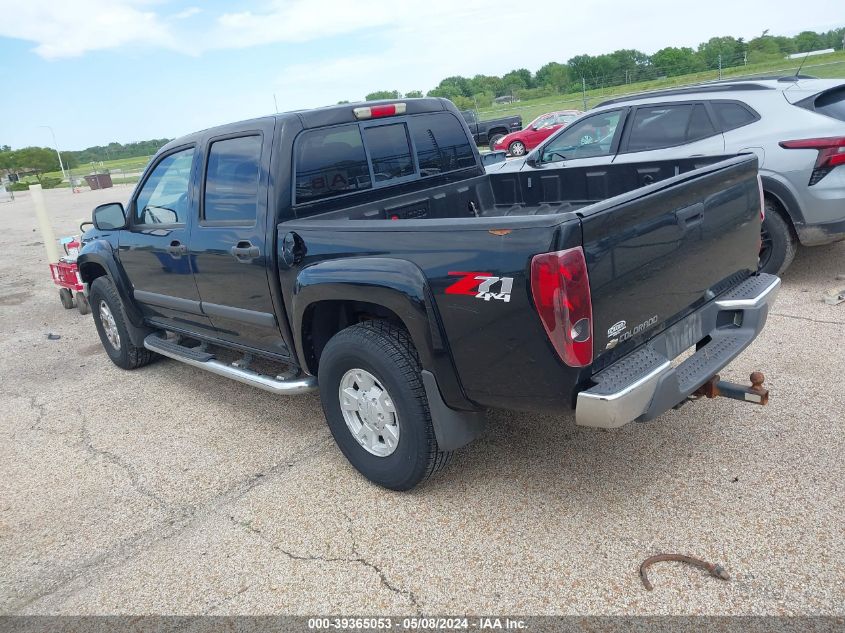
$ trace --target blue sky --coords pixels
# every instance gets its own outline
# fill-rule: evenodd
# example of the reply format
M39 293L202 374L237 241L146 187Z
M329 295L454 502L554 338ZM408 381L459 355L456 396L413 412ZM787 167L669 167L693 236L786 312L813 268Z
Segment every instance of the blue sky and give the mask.
M683 0L585 0L575 3L530 3L507 0L431 0L407 3L378 0L256 0L244 2L141 0L0 0L0 144L52 146L50 131L38 126L52 125L61 149L81 149L90 145L176 136L205 127L273 112L274 92L281 110L327 105L342 99L355 100L376 89L427 90L448 75L501 74L518 67L537 68L548 61L561 61L582 53L598 54L621 48L637 48L649 53L665 46L694 45L715 35L756 36L768 28L772 34L794 34L802 30L827 30L845 23L842 0L816 0L801 11L793 0L711 0L705 4Z

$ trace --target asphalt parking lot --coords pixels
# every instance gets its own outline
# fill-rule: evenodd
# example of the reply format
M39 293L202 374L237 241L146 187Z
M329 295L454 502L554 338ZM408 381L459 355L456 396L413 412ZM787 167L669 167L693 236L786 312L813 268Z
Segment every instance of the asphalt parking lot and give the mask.
M500 411L491 413L485 436L459 453L444 473L410 493L393 493L371 485L354 471L333 444L316 396L279 397L164 359L131 373L116 368L102 351L91 317L62 309L50 276L28 193L0 206L0 391L2 399L0 470L0 613L11 614L458 614L844 614L845 400L845 305L825 306L819 297L845 270L845 243L799 251L763 335L722 376L743 383L752 370L764 370L772 397L765 409L724 399L694 403L654 421L607 432L578 428L568 412L554 417ZM97 203L128 198L129 187L73 195L65 189L45 192L57 237L71 233ZM649 573L656 590L645 592L636 572L642 559L662 551L687 553L723 564L733 577L728 583L677 563L659 563Z

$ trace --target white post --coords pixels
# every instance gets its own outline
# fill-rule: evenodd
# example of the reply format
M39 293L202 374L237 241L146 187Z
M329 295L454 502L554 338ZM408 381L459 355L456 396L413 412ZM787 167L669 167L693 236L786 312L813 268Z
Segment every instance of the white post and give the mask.
M48 217L41 184L29 185L29 190L31 193L39 226L47 255L48 263L55 263L59 261L59 253L57 243Z

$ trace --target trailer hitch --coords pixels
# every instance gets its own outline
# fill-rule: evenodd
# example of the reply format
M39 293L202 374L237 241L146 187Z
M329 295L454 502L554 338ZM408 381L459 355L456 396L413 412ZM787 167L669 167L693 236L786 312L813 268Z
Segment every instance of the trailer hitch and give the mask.
M766 376L761 372L753 372L750 376L751 386L746 386L721 380L718 374L713 376L693 393L692 397L705 397L709 398L724 397L766 406L769 399L769 390L762 387Z

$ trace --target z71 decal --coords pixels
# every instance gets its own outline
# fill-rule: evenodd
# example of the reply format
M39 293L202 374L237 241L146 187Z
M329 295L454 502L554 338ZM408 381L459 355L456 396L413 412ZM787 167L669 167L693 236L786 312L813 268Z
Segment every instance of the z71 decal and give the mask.
M446 288L445 293L473 296L486 301L493 299L509 302L513 285L513 277L498 277L485 272L449 272L448 276L458 276L462 278Z

